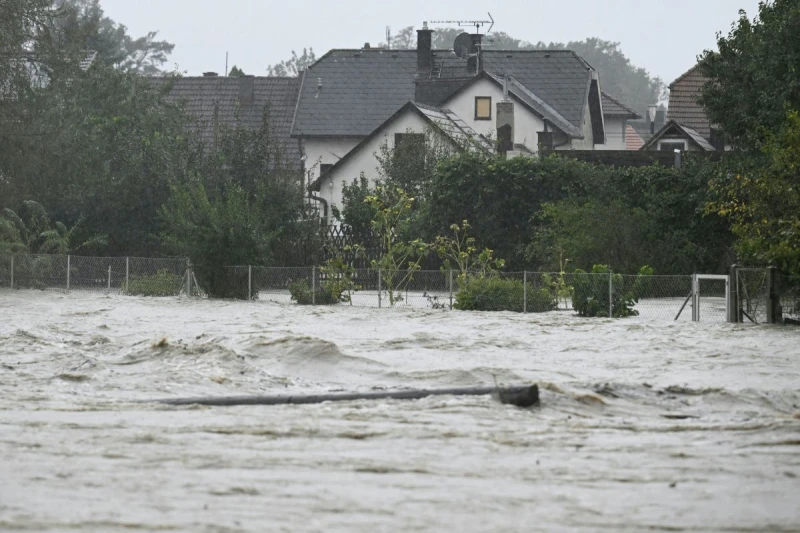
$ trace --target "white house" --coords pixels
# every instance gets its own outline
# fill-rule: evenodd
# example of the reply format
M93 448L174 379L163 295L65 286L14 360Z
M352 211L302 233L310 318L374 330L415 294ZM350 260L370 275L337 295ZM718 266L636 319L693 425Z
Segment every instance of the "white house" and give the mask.
M513 155L533 155L541 150L591 150L607 141L598 75L590 65L572 51L522 50L506 51L483 49L480 35L471 36L472 48L459 56L452 51L431 50L432 29L419 29L417 50L362 49L330 51L304 72L291 132L304 156L306 179L328 206L341 204L341 181L351 181L363 173L372 179L377 176L375 152L382 142L393 143L394 135L409 131L422 132L431 126L429 113L439 113L477 144Z
M642 142L638 135L628 124L628 120L633 120L642 119L641 115L631 108L605 92L601 92L605 130L605 144L595 144L595 150L625 150L638 149L641 145L636 142ZM632 135L635 139L628 139Z

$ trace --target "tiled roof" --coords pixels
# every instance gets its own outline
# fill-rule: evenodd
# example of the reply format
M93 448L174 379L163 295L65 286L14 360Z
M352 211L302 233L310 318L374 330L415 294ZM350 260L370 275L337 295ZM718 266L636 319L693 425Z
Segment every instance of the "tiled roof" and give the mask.
M618 117L634 119L638 119L642 118L641 115L631 108L605 92L601 92L602 103L603 111L603 115L607 117Z
M365 136L374 130L400 107L415 98L415 82L417 78L417 50L374 50L332 50L308 69L301 93L292 134L296 136ZM483 54L483 70L500 75L510 75L545 102L574 126L581 128L593 69L574 52L539 50L485 50ZM466 60L455 57L450 51L435 51L434 71L439 72L438 66L443 64L440 75L445 79L463 77L466 72Z
M221 124L233 125L240 124L255 129L261 127L264 110L268 107L268 120L274 139L281 148L284 161L292 168L301 169L300 152L297 140L291 138L290 132L300 85L300 78L260 77L233 77L204 76L171 78L173 85L169 95L171 100L183 103L188 114L197 119L197 125L204 143L213 144L214 134L214 117ZM240 90L252 95L252 103L240 102ZM151 84L167 83L168 78L150 78ZM252 93L247 88L247 83L252 83Z
M626 145L626 150L637 150L641 149L644 144L644 142L634 128L630 125L626 125L626 135L625 139Z
M674 120L694 130L702 136L708 138L711 132L709 120L704 109L698 102L702 87L708 79L699 72L699 65L697 65L672 82L669 87L670 91L667 116L667 120Z
M676 134L687 137L692 141L698 145L703 151L716 151L713 145L697 131L685 125L673 120L669 120L662 129L657 132L643 145L642 150L647 150L656 145L657 141L669 134Z

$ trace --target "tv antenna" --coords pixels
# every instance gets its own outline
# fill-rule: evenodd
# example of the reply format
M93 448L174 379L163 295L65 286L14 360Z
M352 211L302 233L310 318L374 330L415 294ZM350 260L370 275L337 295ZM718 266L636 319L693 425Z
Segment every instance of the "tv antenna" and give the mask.
M460 27L473 26L475 27L475 33L480 34L480 28L489 23L489 29L485 32L488 34L493 27L495 22L490 12L488 14L489 20L447 20L431 21L431 24L439 24L456 25Z

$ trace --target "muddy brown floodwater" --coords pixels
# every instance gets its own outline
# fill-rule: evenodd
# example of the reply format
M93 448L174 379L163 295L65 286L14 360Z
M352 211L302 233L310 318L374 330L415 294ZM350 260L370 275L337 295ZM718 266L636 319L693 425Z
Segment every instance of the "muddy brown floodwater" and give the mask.
M0 291L0 531L188 531L192 532L333 531L800 531L800 329L628 319L582 319L567 313L528 314L455 312L417 309L310 308L286 304L174 299L154 299L32 291ZM295 406L171 407L139 401L155 398L491 385L539 383L542 407L525 409L500 404L487 397L437 397L414 401L362 401Z

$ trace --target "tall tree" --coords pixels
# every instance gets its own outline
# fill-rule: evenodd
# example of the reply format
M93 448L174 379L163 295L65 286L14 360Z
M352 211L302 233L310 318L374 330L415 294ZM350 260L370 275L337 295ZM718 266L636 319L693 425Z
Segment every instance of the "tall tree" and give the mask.
M125 25L118 23L106 16L98 0L53 0L59 14L55 19L54 36L63 45L81 46L84 50L97 51L98 60L124 70L136 72L145 75L156 75L162 73L162 67L167 60L175 45L168 42L157 40L158 31L149 31L146 35L139 37L130 36Z
M704 87L701 99L712 123L718 124L731 142L744 149L758 149L767 137L778 132L786 121L788 111L800 109L800 3L795 0L775 0L774 2L760 2L758 16L751 21L743 10L727 36L718 33L718 51L704 51L701 60L701 70L711 81Z
M274 77L297 77L301 71L307 68L317 60L316 56L312 48L304 48L302 54L298 56L298 54L292 49L292 55L289 59L267 67L267 75Z

